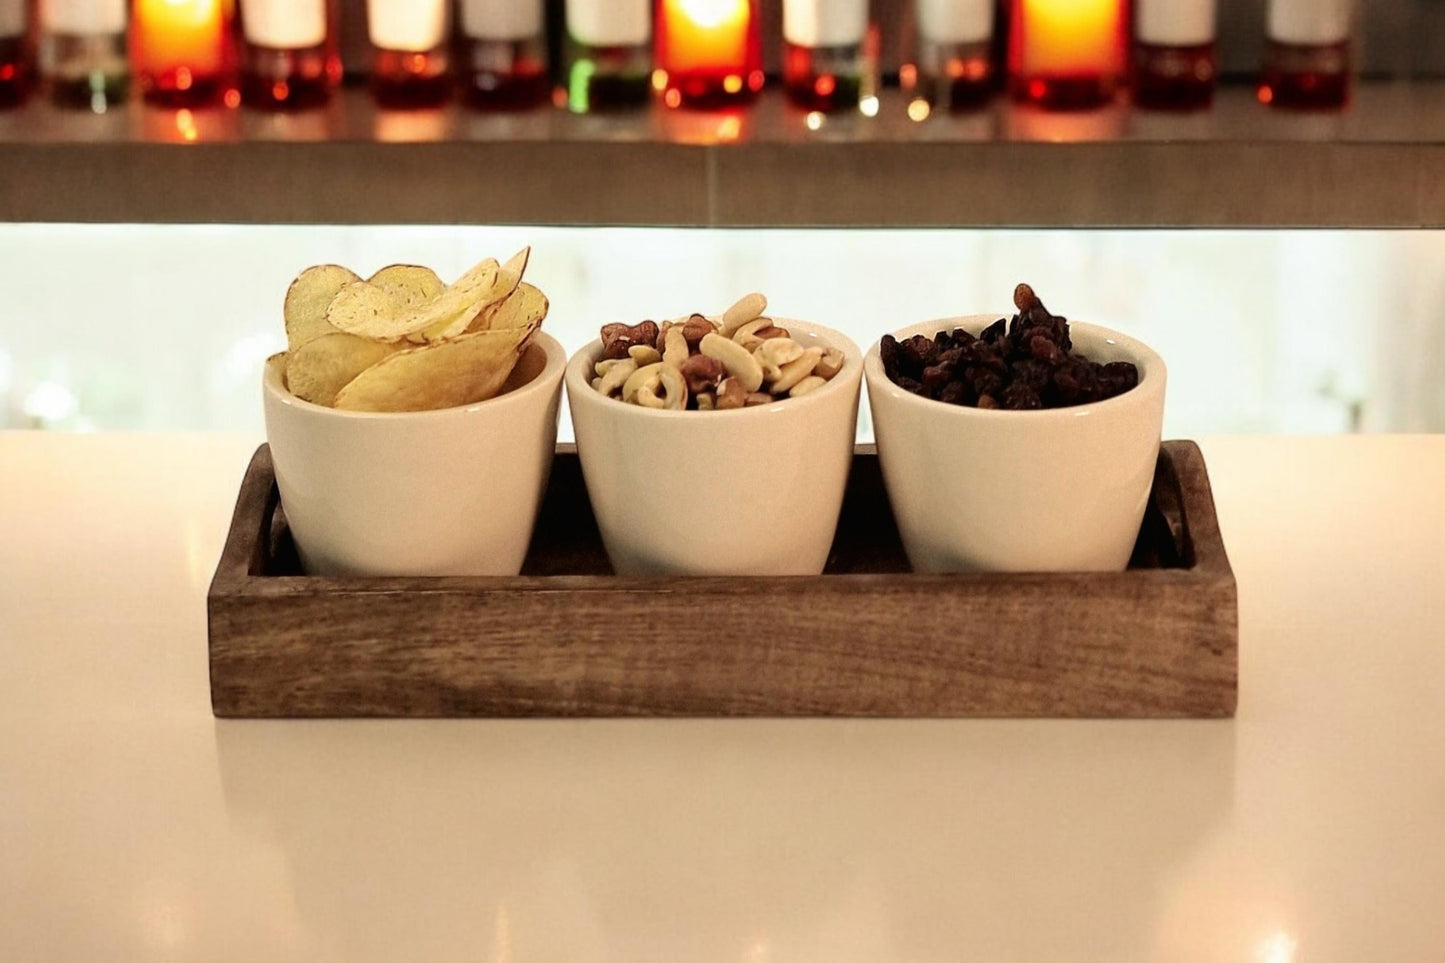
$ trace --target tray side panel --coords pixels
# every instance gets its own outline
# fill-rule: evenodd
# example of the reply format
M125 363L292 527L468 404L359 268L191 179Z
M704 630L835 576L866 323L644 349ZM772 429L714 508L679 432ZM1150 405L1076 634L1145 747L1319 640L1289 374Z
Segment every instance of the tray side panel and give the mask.
M909 587L907 579L880 578L871 586L813 581L803 592L762 590L744 599L733 593L660 591L367 593L212 599L213 706L220 716L1056 716L1149 717L1225 716L1235 709L1234 583L1161 573L1144 582L1121 576L1078 576L1077 591L961 576L956 592Z

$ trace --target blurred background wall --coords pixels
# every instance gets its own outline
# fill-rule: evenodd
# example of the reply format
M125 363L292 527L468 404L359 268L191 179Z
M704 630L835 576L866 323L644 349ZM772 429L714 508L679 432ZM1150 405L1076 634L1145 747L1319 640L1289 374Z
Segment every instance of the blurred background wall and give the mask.
M1028 280L1056 313L1115 326L1156 346L1171 367L1166 435L1445 430L1445 232L1275 231L746 230L439 227L305 227L0 225L0 427L70 430L260 429L259 369L263 358L284 346L280 305L288 282L306 264L339 261L364 275L394 260L428 264L449 279L488 254L503 257L528 242L534 247L528 277L551 297L547 329L573 351L595 336L600 323L719 311L742 292L763 290L777 315L807 317L843 330L865 348L882 333L922 319L977 312L1009 312L1013 284Z

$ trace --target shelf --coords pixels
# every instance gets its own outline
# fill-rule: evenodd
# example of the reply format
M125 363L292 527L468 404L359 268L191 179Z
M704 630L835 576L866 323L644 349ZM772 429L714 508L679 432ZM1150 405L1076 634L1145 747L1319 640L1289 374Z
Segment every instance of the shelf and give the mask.
M1045 114L1001 102L978 114L909 121L899 93L887 91L876 118L827 119L816 132L774 93L746 114L725 116L653 110L622 116L577 116L549 109L518 115L479 114L456 108L414 114L378 111L362 91L348 90L327 110L286 116L222 110L182 114L130 105L103 115L59 111L37 102L0 116L0 221L196 223L444 223L721 226L1445 227L1445 82L1362 84L1351 110L1337 114L1294 114L1263 108L1244 87L1225 88L1211 112L1177 116L1120 108L1082 114Z

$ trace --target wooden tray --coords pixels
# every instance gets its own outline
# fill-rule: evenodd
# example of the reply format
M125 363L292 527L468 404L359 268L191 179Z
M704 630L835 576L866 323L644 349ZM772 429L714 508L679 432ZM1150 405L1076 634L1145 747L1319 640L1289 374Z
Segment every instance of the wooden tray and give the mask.
M1118 573L919 575L909 573L872 446L857 449L828 571L819 577L618 577L610 574L573 447L560 445L523 574L519 577L339 578L302 576L279 503L268 447L259 448L244 478L231 529L208 596L210 674L213 711L221 717L445 716L996 716L1213 717L1233 715L1237 700L1236 584L1222 544L1203 458L1193 442L1175 441L1163 445L1149 507L1129 571Z

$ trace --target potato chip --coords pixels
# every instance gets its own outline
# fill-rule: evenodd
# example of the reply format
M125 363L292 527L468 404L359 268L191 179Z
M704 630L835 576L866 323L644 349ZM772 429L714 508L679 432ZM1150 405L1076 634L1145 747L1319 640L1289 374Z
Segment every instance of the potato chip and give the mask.
M548 313L549 303L544 294L534 286L524 282L504 300L485 309L468 330L494 330L538 326Z
M399 304L380 286L366 282L359 282L343 287L326 309L326 321L340 330L359 336L394 343L412 334L430 329L444 330L466 317L457 330L462 331L490 302L499 269L497 261L489 258L470 270L430 301L410 306Z
M423 343L449 339L468 331L485 329L491 326L478 323L483 314L505 301L516 289L521 282L530 253L530 247L525 247L499 268L492 290L485 300L483 310L469 319L464 313L445 323L408 336L408 340L417 343Z
M522 249L500 267L498 275L498 281L493 291L494 303L499 303L509 297L522 282L529 259L530 253L530 245Z
M336 330L326 320L327 309L334 297L345 287L360 280L357 275L345 268L334 264L326 264L308 268L296 277L287 290L283 307L283 314L289 350L295 350L306 343Z
M383 290L396 301L407 308L413 308L437 298L447 285L429 268L417 265L395 264L381 269L367 279L367 283Z
M519 328L471 333L446 341L399 350L360 373L335 396L335 408L362 411L419 411L455 407L489 399L499 392L531 337L532 330Z
M287 354L285 380L289 391L301 399L320 405L333 406L339 391L363 372L397 350L396 346L335 331L310 342Z

